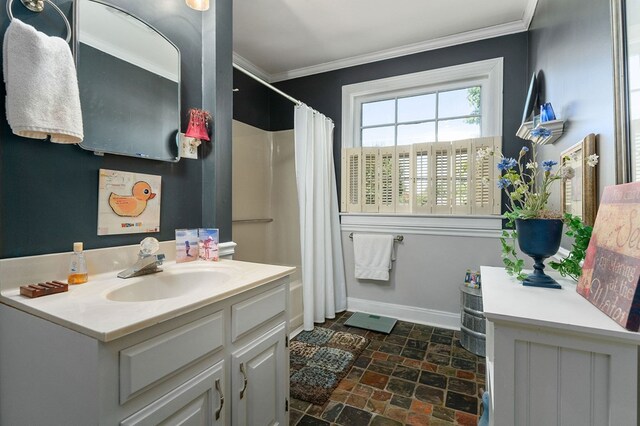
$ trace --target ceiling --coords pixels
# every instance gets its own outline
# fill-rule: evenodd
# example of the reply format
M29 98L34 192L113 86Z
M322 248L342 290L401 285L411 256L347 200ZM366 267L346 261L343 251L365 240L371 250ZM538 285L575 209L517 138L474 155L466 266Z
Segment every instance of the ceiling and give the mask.
M233 0L234 62L265 79L273 82L408 54L527 30L538 0L318 0Z

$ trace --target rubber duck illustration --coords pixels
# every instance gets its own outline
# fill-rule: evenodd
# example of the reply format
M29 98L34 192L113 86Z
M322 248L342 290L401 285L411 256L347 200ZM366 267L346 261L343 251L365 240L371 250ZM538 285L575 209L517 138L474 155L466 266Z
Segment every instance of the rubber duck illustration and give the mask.
M148 200L152 199L157 195L152 192L151 186L146 181L137 181L132 188L132 195L126 196L116 194L112 192L109 196L109 205L116 215L124 217L136 217L143 213L146 208Z

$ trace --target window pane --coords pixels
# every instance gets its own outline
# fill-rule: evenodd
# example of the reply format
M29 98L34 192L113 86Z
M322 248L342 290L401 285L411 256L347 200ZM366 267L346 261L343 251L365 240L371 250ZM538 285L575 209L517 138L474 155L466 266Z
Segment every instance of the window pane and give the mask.
M435 122L430 122L426 123L423 123L407 125L398 125L398 145L408 145L416 143L431 142L435 141Z
M436 101L436 94L427 94L425 95L415 96L398 99L398 122L405 122L429 120L435 119Z
M438 141L449 141L473 138L481 137L480 118L470 118L459 119L438 121Z
M373 147L394 146L394 126L385 126L387 127L382 127L367 129L362 129L362 147Z
M365 103L362 104L362 120L361 127L385 124L390 124L395 122L395 99Z
M474 87L444 92L439 93L438 118L458 117L470 115L480 115L480 104L481 88L479 85Z

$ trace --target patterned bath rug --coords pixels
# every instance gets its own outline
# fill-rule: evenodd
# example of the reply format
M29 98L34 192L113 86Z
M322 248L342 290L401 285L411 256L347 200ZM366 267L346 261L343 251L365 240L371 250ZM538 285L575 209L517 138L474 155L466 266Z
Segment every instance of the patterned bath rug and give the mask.
M349 333L336 331L316 326L313 331L302 331L290 344L290 392L292 397L318 405L323 405L328 399L343 377L349 372L352 365L368 344L368 340L361 336Z

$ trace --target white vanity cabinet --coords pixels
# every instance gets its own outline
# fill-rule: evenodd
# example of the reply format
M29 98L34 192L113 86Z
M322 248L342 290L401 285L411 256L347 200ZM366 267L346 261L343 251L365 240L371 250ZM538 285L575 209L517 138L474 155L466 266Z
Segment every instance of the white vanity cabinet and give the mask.
M576 292L575 285L571 280L557 279L563 289L550 289L524 286L509 276L503 268L482 267L482 285L484 314L487 320L487 381L490 393L490 424L497 426L530 425L559 426L587 425L608 426L636 426L639 421L638 411L639 357L640 333L626 331Z
M288 356L289 278L284 277L110 341L105 342L4 304L0 304L0 395L0 425L6 425L201 425L259 425L288 424Z

